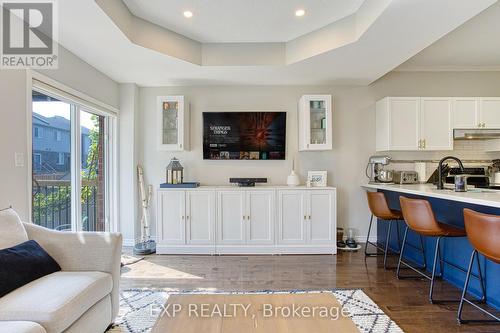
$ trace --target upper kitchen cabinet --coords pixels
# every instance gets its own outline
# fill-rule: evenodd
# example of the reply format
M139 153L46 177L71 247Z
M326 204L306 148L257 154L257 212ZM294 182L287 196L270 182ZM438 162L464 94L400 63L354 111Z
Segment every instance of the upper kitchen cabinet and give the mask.
M332 95L303 95L299 102L299 151L311 151L332 150Z
M420 131L419 129L420 117L420 98L406 97L388 97L377 102L376 107L376 147L377 151L401 150L419 150Z
M167 151L183 151L189 149L189 108L185 103L184 96L159 96L157 99L158 117L157 122L158 134L158 150Z
M405 151L428 150L453 150L452 127L452 101L450 98L418 97L387 97L377 102L376 107L376 147L377 151Z
M472 97L467 98L461 97L459 98L454 98L453 109L453 128L460 129L487 128L492 128L496 129L500 128L500 98L496 97L480 97L482 98Z
M491 128L500 129L500 97L484 97L479 99L479 106L480 124L482 128Z

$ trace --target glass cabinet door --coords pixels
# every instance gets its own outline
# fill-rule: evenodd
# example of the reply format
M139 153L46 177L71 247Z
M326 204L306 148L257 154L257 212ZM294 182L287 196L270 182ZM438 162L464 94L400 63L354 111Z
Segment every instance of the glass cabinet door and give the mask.
M179 114L179 102L175 101L162 101L162 145L177 145L179 142L179 124L178 120Z
M326 144L327 132L327 112L325 102L325 100L313 99L309 101L309 129L310 133L309 144L315 145L322 144L320 145Z

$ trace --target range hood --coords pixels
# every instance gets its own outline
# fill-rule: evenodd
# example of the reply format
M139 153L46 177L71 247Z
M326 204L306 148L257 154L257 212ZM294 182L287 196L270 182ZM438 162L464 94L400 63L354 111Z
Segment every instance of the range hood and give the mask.
M454 140L485 140L500 139L500 129L454 129Z

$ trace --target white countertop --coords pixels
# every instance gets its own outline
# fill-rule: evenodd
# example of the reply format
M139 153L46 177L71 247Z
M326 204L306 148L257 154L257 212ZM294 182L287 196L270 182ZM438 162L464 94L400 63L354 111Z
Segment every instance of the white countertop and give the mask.
M431 184L407 184L403 185L393 184L368 184L361 186L366 189L377 189L398 192L416 195L425 196L448 200L486 206L500 208L500 190L497 191L493 190L485 190L488 192L474 192L474 190L467 192L455 192L452 190L447 189L443 190L437 190L436 186Z
M177 188L162 188L158 187L159 191L184 190L276 190L274 189L281 190L335 190L336 188L331 186L319 187L308 187L304 185L293 186L281 185L257 185L246 187L234 185L202 185L198 187L192 188L185 188L181 187Z

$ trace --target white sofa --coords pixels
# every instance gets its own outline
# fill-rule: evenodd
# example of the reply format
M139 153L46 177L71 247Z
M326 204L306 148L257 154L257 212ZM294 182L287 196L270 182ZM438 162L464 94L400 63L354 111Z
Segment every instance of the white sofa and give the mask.
M21 223L13 210L7 210L0 213L0 249L12 246L23 241L35 240L54 258L61 267L61 271L43 277L19 288L0 298L0 332L19 333L76 333L103 333L118 314L119 305L120 262L122 243L122 235L113 233L63 232L51 230L27 223ZM13 218L14 213L17 218Z

